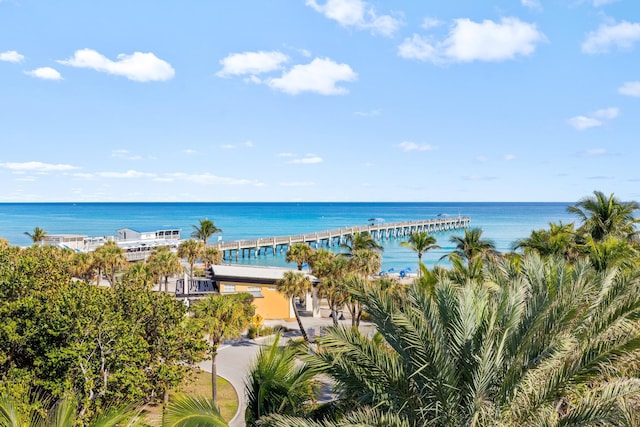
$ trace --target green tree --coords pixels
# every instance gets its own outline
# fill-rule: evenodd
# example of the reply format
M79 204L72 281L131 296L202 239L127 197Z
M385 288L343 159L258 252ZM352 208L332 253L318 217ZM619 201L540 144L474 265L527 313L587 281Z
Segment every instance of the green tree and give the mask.
M151 269L158 278L158 290L162 290L161 287L162 282L164 282L164 292L168 292L168 281L171 276L181 273L183 270L179 257L166 246L163 246L156 249L149 258L148 263Z
M400 243L401 246L406 247L417 253L418 257L418 270L420 276L420 266L422 263L422 255L426 252L434 249L438 249L441 247L436 244L436 238L430 235L426 232L422 231L423 232L415 232L410 235L408 241L404 241Z
M313 380L315 373L306 364L298 362L299 349L290 345L281 345L279 333L270 345L261 347L250 369L246 384L247 407L245 413L245 419L247 426L253 427L258 425L257 421L263 416L274 413L302 416L306 414L316 399Z
M572 261L576 259L578 255L576 237L576 233L573 223L566 224L560 223L549 223L549 228L532 231L529 237L516 241L513 245L514 250L521 249L525 252L535 251L542 256L561 256L568 260Z
M106 271L108 279L111 286L115 285L115 279L116 271L127 264L127 260L123 249L119 247L115 241L109 241L97 248L94 252L93 258L98 272L97 284L99 284L101 273L101 271Z
M70 271L70 274L74 277L78 278L87 282L89 282L93 279L95 272L94 266L93 253L89 252L75 252L72 259Z
M30 238L34 244L41 244L44 240L48 233L43 229L39 227L35 227L33 231L34 232L28 233L30 232L24 232L24 234Z
M362 232L356 232L347 236L346 237L345 242L340 246L347 250L347 254L350 254L357 250L364 249L378 251L383 251L383 246L378 243L369 232L366 231Z
M153 286L155 275L153 271L149 265L143 262L135 262L124 272L123 280L127 282L134 282L146 288L150 288Z
M314 251L308 244L304 243L293 243L287 250L285 259L287 263L291 262L295 262L299 271L301 271L304 263L309 263Z
M312 290L312 283L310 278L304 273L291 271L286 271L281 279L276 280L276 285L277 291L283 294L288 298L290 298L292 307L303 338L308 343L310 342L309 338L303 325L300 316L296 303L296 298L305 298L307 293Z
M582 199L574 205L567 208L568 212L574 214L579 217L582 222L579 230L590 236L596 241L600 241L610 236L626 239L631 239L638 233L635 226L640 220L633 215L640 207L637 202L622 202L615 197L613 193L607 197L605 194L595 190L592 197L586 197Z
M338 256L334 253L325 249L321 249L315 252L310 262L312 269L313 275L319 279L317 287L318 296L325 299L331 311L331 315L334 325L338 325L338 314L344 306L346 301L349 297L349 292L343 283L349 269L349 261L346 257Z
M212 221L207 218L199 220L199 224L192 225L194 230L190 236L195 239L201 240L204 246L207 247L207 240L212 236L217 233L221 233L222 229L218 228Z
M238 337L249 324L254 314L254 310L251 304L246 302L252 300L251 296L247 293L244 297L242 294L223 295L216 294L208 296L194 305L194 312L195 316L208 338L209 346L209 354L211 358L212 398L215 405L217 406L217 390L216 379L217 375L216 360L219 346L224 339L229 339ZM246 295L250 298L246 299Z
M444 256L440 259L454 255L468 262L477 257L484 259L492 257L497 254L495 243L491 240L482 238L483 231L480 228L464 229L464 236L451 236L450 241L455 244L455 250L450 254Z
M221 416L217 406L213 400L204 397L180 396L168 403L163 413L162 423L162 427L227 427L228 425Z
M622 425L626 404L640 398L640 385L634 377L640 357L637 320L640 313L639 275L612 271L598 272L582 261L570 266L563 260L526 255L519 270L513 270L506 259L487 260L497 268L488 268L488 280L498 285L491 289L484 286L460 286L444 276L430 297L422 286L411 285L406 299L398 299L375 287L358 287L353 293L363 302L381 337L367 338L355 328L332 327L320 341L317 351L303 359L312 367L335 381L338 398L331 406L345 409L331 416L326 425L343 425L340 420L355 408L375 408L383 414L397 416L405 426L503 426ZM314 422L299 418L283 420L275 416L265 419L266 425L315 426Z
M181 258L186 259L189 265L189 278L192 279L194 271L194 265L197 260L202 257L205 247L202 242L190 239L181 242L178 248L177 256Z
M209 247L204 250L204 252L201 259L205 262L205 267L208 268L212 265L219 264L222 262L223 257L222 252L217 248L213 247Z

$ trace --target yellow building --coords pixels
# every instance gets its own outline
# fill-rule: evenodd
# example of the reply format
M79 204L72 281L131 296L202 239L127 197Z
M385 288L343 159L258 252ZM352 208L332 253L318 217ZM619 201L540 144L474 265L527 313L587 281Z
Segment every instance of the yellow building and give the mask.
M230 265L213 265L210 270L208 277L189 280L188 289L185 293L184 281L179 280L176 286L176 296L180 298L198 298L213 293L219 293L223 295L236 293L247 292L253 296L257 314L261 315L265 320L280 319L289 320L295 317L290 299L276 290L276 281L282 278L287 271L296 271L289 268ZM317 306L317 299L308 298L304 301L314 314L319 313ZM309 276L315 286L317 279L313 276Z

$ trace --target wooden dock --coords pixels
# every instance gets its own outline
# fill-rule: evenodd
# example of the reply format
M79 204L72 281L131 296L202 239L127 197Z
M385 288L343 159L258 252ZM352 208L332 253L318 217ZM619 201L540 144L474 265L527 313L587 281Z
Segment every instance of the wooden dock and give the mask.
M467 228L470 224L470 218L459 216L434 219L388 223L379 223L356 226L305 234L263 238L225 242L211 243L210 247L218 248L223 253L223 259L228 261L240 258L261 256L270 252L274 255L283 252L294 243L305 243L315 248L338 246L344 243L347 237L358 232L368 232L378 241L395 238L403 238L415 232L435 233Z

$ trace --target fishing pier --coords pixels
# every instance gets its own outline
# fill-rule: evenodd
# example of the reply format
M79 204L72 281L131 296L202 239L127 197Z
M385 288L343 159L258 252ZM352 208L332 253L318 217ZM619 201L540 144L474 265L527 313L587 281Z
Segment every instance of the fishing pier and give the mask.
M305 234L263 238L225 242L211 243L210 247L218 248L223 253L223 259L228 261L248 257L258 257L262 255L282 253L293 244L304 243L316 248L338 246L346 241L347 236L357 233L367 232L376 240L382 240L405 237L415 232L437 233L467 228L470 224L470 217L444 217L433 219L387 223L375 223Z

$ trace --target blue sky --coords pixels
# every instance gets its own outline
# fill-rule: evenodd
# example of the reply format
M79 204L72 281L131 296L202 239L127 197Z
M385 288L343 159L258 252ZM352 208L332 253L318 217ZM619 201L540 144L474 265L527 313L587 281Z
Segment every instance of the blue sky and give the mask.
M445 2L336 0L132 1L64 1L0 0L0 202L102 201L575 201L597 189L626 200L640 200L640 143L640 4L635 0L461 0Z

